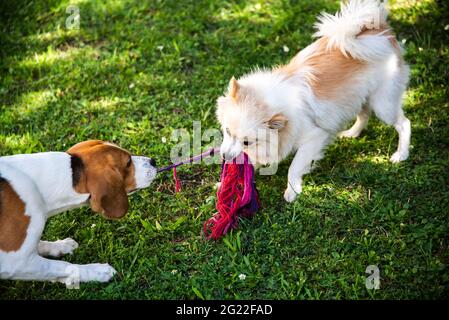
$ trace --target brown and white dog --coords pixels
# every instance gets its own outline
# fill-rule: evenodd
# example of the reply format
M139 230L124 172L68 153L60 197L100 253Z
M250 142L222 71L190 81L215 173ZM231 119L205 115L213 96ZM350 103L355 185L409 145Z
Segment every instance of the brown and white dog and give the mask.
M90 204L93 211L100 213L107 219L119 219L128 212L128 195L134 191L148 187L156 175L155 161L150 158L135 156L113 144L97 140L83 142L72 147L66 152L51 152L0 157L0 279L11 279L47 281L57 281L70 285L79 282L97 281L104 282L109 281L116 272L109 264L74 265L63 261L47 259L43 256L59 257L64 254L72 253L79 245L71 239L49 242L40 240L47 218L65 211Z
M409 152L411 126L402 109L402 98L409 80L409 68L403 58L401 49L387 21L387 11L383 3L378 0L343 0L340 12L334 15L323 13L316 25L317 31L315 35L318 39L296 55L288 64L268 70L257 70L238 79L232 78L227 93L218 99L217 117L224 133L221 151L222 157L231 160L245 150L256 165L277 163L293 153L294 157L288 172L288 181L284 196L286 201L293 202L302 189L302 176L310 172L313 163L323 157L325 147L336 137L357 137L367 125L369 116L372 112L386 124L394 126L399 135L398 150L389 158L393 164L407 159ZM356 122L349 130L338 132L350 121L356 118ZM277 139L267 138L273 136Z

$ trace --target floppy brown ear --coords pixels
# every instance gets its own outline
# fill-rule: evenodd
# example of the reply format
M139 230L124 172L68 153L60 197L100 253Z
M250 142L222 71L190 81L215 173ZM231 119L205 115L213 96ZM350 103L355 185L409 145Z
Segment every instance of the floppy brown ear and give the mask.
M283 129L286 125L288 120L284 115L280 114L276 114L269 120L266 123L269 129L279 130Z
M124 216L128 210L128 197L125 188L125 184L119 170L108 169L98 174L92 174L88 175L88 189L91 196L90 201L91 207L93 211L101 213L107 218L118 219Z

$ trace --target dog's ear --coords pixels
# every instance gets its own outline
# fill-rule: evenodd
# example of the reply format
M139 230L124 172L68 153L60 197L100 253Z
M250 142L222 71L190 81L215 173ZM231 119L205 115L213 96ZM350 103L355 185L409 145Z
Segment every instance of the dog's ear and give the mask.
M231 98L236 99L237 99L237 95L240 88L240 86L238 82L235 78L234 76L233 76L230 81L228 89L228 94Z
M108 168L97 173L88 174L88 183L87 181L88 190L91 196L90 201L91 207L93 211L101 213L107 218L118 219L124 216L128 210L128 197L125 188L125 184L122 176L118 170L113 168Z
M269 120L265 122L269 129L278 130L279 130L283 129L286 125L288 121L288 120L284 115L280 114L276 114Z

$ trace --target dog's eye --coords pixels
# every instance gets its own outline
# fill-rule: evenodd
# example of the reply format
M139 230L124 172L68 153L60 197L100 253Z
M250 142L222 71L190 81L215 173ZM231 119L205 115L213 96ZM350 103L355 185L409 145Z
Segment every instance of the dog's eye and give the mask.
M132 163L132 158L129 158L129 159L126 165L128 167L130 167Z
M249 146L254 142L247 141L249 140L244 140L243 142L244 146Z

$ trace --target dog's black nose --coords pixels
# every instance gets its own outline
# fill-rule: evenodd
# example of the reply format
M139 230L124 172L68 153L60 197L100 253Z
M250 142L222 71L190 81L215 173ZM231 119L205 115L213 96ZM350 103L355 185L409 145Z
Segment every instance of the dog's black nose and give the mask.
M151 166L155 167L156 165L156 160L152 158L150 158L149 161L151 165Z

